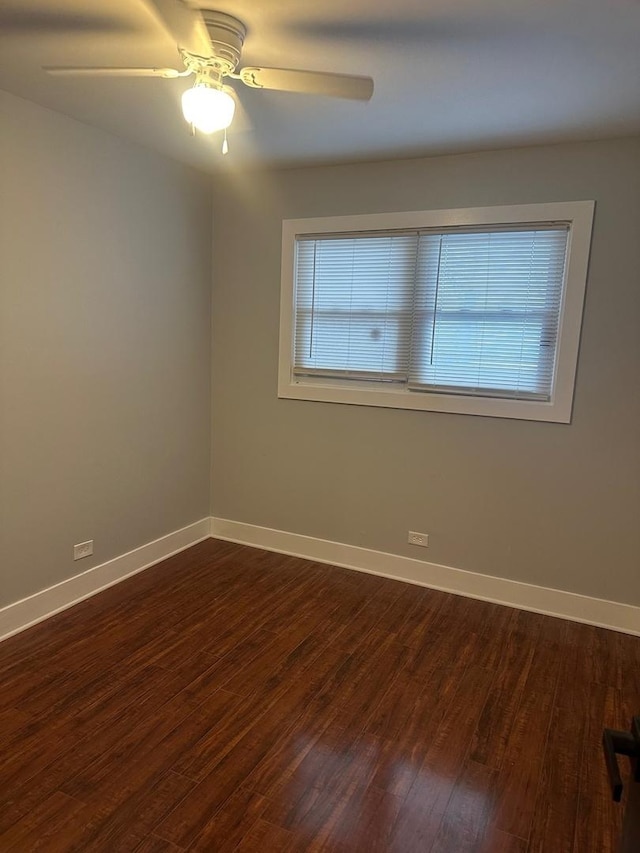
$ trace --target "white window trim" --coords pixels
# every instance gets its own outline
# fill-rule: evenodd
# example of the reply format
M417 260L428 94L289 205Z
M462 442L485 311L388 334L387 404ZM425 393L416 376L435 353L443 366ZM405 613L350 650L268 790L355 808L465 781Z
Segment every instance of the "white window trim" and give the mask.
M278 396L282 398L520 419L569 423L571 418L595 201L590 201L567 202L342 216L284 220L282 235L282 264ZM556 357L555 380L550 402L486 398L425 392L412 392L405 389L372 387L372 383L293 376L294 273L295 241L299 235L380 230L437 228L456 226L495 225L555 222L568 222L570 227Z

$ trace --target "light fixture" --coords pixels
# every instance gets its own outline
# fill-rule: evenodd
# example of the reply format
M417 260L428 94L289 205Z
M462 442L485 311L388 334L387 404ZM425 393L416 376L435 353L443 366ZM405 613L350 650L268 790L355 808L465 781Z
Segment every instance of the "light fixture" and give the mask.
M198 75L194 86L183 93L182 98L182 109L185 120L202 133L209 134L228 128L233 119L235 108L235 101L231 95L205 75Z

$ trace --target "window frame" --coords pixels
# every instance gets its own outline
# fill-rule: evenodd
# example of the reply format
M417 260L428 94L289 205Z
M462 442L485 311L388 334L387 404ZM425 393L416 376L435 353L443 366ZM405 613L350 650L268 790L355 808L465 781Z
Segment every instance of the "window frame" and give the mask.
M307 218L283 220L278 391L279 398L405 409L565 423L570 423L571 418L595 204L594 200L547 203ZM411 390L407 387L389 387L389 383L323 377L293 376L293 356L295 317L295 246L297 237L318 234L462 227L548 224L555 222L568 223L569 227L553 386L550 401L528 400Z

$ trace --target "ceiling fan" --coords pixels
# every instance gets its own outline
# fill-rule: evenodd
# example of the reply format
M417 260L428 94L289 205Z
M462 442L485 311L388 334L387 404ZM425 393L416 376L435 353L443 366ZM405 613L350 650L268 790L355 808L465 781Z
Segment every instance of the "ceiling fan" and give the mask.
M214 10L188 8L181 0L148 0L176 42L185 69L145 67L98 67L44 66L44 70L50 74L62 76L93 76L177 78L195 75L194 85L182 94L182 109L185 118L192 128L206 134L224 130L223 154L228 152L226 131L233 121L236 105L236 94L233 88L225 84L225 77L237 80L252 88L321 95L367 101L373 95L373 80L369 77L255 66L238 69L246 31L245 24L231 16Z

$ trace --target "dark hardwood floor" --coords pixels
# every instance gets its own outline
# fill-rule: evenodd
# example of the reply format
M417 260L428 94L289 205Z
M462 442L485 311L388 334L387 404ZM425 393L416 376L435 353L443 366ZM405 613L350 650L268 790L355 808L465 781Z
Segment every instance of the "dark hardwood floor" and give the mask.
M640 639L271 553L209 540L3 643L0 647L1 708L0 850L163 852L187 850L228 851L381 851L433 853L579 853L615 851L621 808L611 802L600 746L603 725L627 729L632 714L640 712Z

